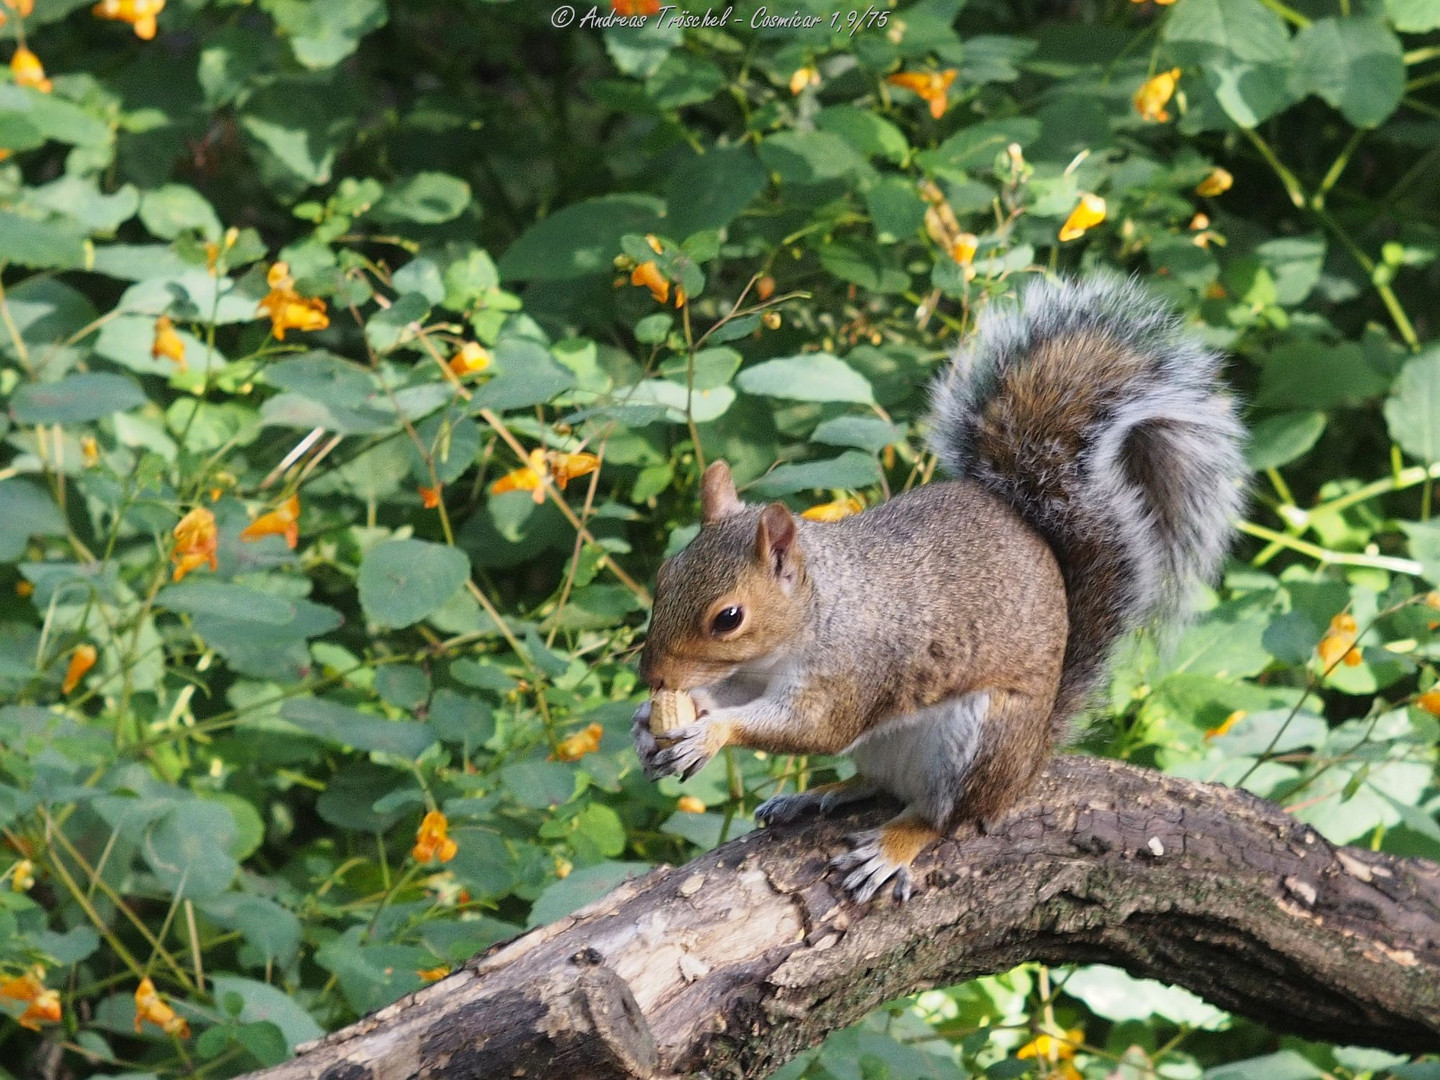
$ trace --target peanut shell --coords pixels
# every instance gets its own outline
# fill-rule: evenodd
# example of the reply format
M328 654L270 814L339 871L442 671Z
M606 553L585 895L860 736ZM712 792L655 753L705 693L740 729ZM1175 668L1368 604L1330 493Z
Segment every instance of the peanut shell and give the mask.
M673 691L655 691L652 695L652 709L650 719L650 729L653 734L661 734L694 723L697 716L696 705L688 693Z

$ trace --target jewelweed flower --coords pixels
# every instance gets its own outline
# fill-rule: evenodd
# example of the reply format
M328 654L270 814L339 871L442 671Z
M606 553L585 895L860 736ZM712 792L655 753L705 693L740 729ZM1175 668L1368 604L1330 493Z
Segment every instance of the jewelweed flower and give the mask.
M539 504L544 501L543 476L547 471L545 450L539 448L531 450L528 456L528 464L512 471L491 484L490 493L496 495L514 491L530 491L535 502Z
M137 37L143 40L150 40L155 37L157 30L157 17L164 8L167 0L101 0L92 9L92 14L103 19L127 22L131 25Z
M554 759L567 762L577 761L585 756L598 750L603 732L602 726L597 723L592 723L582 730L560 740L553 755Z
M183 517L172 532L176 542L172 552L172 558L176 563L172 581L179 582L191 571L206 563L212 571L217 570L217 552L218 538L215 518L211 510L198 506Z
M329 325L325 300L318 298L305 298L294 291L294 282L286 262L276 262L266 274L270 292L258 303L257 312L268 314L272 321L272 331L277 340L284 340L286 330L312 331L326 329Z
M80 447L85 468L93 467L99 463L100 453L97 441L93 436L88 434L82 436L80 440Z
M857 497L851 496L811 507L802 512L800 516L809 520L821 522L834 522L860 512L864 507L864 502Z
M46 988L44 984L45 968L41 965L36 965L20 975L0 982L0 997L25 1003L28 1007L16 1020L21 1026L33 1031L39 1031L41 1023L58 1023L63 1016L58 991Z
M253 542L271 535L280 535L284 537L288 547L293 550L298 545L298 520L301 511L298 494L292 494L273 510L259 516L241 531L240 536L241 541Z
M443 978L449 974L451 970L448 966L443 966L433 967L435 968L417 970L416 975L425 982L434 982Z
M135 1008L135 1030L137 1034L141 1032L143 1023L147 1021L155 1025L167 1034L180 1039L188 1038L190 1033L187 1021L176 1013L174 1009L164 1001L156 990L150 977L146 976L141 980L134 994Z
M547 453L546 458L553 479L559 489L564 490L570 480L593 472L599 467L599 459L594 455L586 453L565 453L552 451Z
M1233 727L1244 719L1249 713L1245 710L1235 710L1226 717L1222 723L1215 727L1206 731L1202 737L1206 740L1211 740L1222 736L1229 732Z
M1182 70L1175 67L1169 71L1160 73L1147 80L1136 92L1133 97L1133 103L1136 110L1145 121L1164 123L1170 119L1170 115L1165 107L1173 96Z
M458 852L458 844L448 837L448 820L442 812L436 810L426 813L417 832L417 840L412 850L413 858L422 863L433 861L450 862Z
M27 17L33 12L34 0L4 0L4 3L22 17Z
M691 795L684 795L677 800L676 809L681 812L696 814L705 812L706 808L705 804L698 797Z
M484 371L491 366L492 357L489 351L475 342L466 342L449 361L449 369L457 378Z
M797 69L792 75L789 81L788 86L792 95L798 95L808 86L819 86L821 81L818 71L813 65L806 65Z
M11 868L11 890L18 893L26 892L34 886L35 882L33 862L27 858L22 858Z
M660 0L611 0L611 7L616 14L627 17L636 16L650 16L658 14L661 9Z
M657 264L651 260L638 264L630 274L631 285L648 287L655 302L663 304L668 302L670 283L659 270Z
M32 87L43 93L50 93L53 87L52 81L46 77L43 65L35 53L26 47L21 46L16 49L10 62L10 66L16 85Z
M1440 689L1433 689L1417 697L1416 705L1423 710L1440 718Z
M1091 228L1105 220L1106 214L1106 204L1104 199L1091 193L1084 193L1064 223L1059 233L1059 239L1063 242L1078 238Z
M422 500L422 507L426 509L433 509L438 507L440 503L442 488L439 486L433 487L419 486L418 491Z
M957 76L957 69L948 69L941 71L909 72L900 72L887 76L886 83L912 91L928 103L932 117L938 119L942 117L948 105L948 89Z
M1016 1051L1016 1057L1021 1060L1032 1058L1046 1061L1057 1068L1052 1068L1051 1075L1064 1077L1068 1080L1073 1077L1079 1080L1080 1074L1069 1063L1074 1057L1079 1046L1083 1044L1084 1032L1077 1028L1064 1032L1058 1037L1043 1032Z
M76 688L85 675L95 664L98 656L96 648L87 642L76 647L72 653L62 685L62 693L68 694Z
M1323 670L1329 671L1342 662L1347 666L1357 666L1362 662L1363 656L1356 647L1357 624L1352 615L1341 613L1332 618L1330 625L1317 646L1317 652L1321 661Z
M188 366L185 357L184 343L175 330L173 322L169 317L161 315L154 323L154 335L151 352L152 359L167 358L178 365L180 372L186 371Z
M1196 193L1203 196L1213 197L1222 194L1233 186L1233 176L1226 169L1216 166L1195 189Z

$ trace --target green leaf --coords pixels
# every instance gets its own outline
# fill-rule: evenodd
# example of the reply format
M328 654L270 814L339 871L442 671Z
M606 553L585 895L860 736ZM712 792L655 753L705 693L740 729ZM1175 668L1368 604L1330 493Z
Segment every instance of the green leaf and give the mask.
M746 495L767 499L809 490L824 489L862 489L878 483L881 477L879 465L870 455L856 451L848 451L835 458L798 464L781 465L746 487Z
M598 865L577 869L567 877L548 886L532 906L528 926L538 926L552 922L603 896L627 879L640 876L652 869L648 863L628 862L606 862Z
M220 804L198 799L190 799L167 811L146 834L141 850L145 860L164 888L177 897L201 899L217 896L228 888L239 866L229 853L238 829L230 811Z
M876 417L864 416L842 416L827 420L818 425L810 437L810 442L859 448L876 455L887 446L904 441L905 429L901 426Z
M1411 556L1422 564L1424 577L1433 584L1440 585L1440 526L1432 522L1415 522L1403 521L1399 524L1408 537Z
M331 88L287 82L276 82L250 96L239 124L260 160L263 179L271 186L285 193L296 193L311 185L327 183L331 180L335 157L356 120L347 94Z
M1291 39L1278 13L1253 0L1188 0L1172 9L1164 23L1161 36L1181 66L1200 68L1225 113L1239 126L1251 128L1288 105L1294 96L1287 86L1293 54Z
M594 274L607 274L613 271L613 260L621 251L621 237L627 234L657 232L663 228L664 203L651 196L632 194L618 194L605 196L570 205L532 225L505 253L499 261L500 272L506 280L563 281Z
M184 232L194 230L211 240L218 240L222 231L221 223L210 203L190 186L177 184L167 184L159 188L141 193L139 213L142 222L153 235L170 241Z
M1359 345L1350 342L1336 343L1292 339L1272 350L1263 363L1260 390L1255 400L1256 405L1272 408L1307 409L1326 409L1341 405L1359 404L1385 392L1389 379L1371 364L1369 358Z
M1188 991L1149 980L1137 979L1116 968L1100 965L1080 967L1066 978L1064 993L1082 1002L1094 1013L1111 1021L1128 1021L1143 1020L1158 1015L1176 1025L1192 1028L1210 1027L1225 1019L1226 1014Z
M271 626L282 626L294 621L297 613L296 601L282 596L271 595L245 586L212 581L186 581L163 588L154 601L159 608L194 615L211 615L221 618L250 622Z
M672 53L666 56L646 82L646 91L652 101L662 109L673 109L702 103L711 99L726 83L725 75L718 66L693 54Z
M1440 27L1440 0L1386 0L1385 6L1396 29L1408 33L1420 33Z
M0 563L16 561L22 555L30 536L64 536L67 524L53 498L39 485L23 479L0 480Z
M468 183L454 176L440 172L422 172L389 187L372 212L372 216L378 221L391 222L410 222L427 225L443 223L459 217L470 205L471 191Z
M206 901L200 905L206 916L225 928L239 931L248 945L255 949L265 963L288 967L298 953L302 933L300 921L294 913L272 900L257 896L248 896L230 892Z
M848 242L833 241L820 247L819 256L822 267L842 280L851 282L875 293L892 294L906 291L910 286L910 276L897 265L895 254L867 241L855 240Z
M576 385L576 378L572 372L554 360L548 349L536 342L521 338L504 338L495 346L494 355L500 373L475 391L467 408L472 415L484 408L497 412L506 412L547 402Z
M85 230L72 220L63 218L41 221L25 217L8 210L0 210L0 261L34 269L78 269L84 266L87 252Z
M853 402L873 405L874 399L870 382L840 359L828 353L817 352L770 360L742 370L737 377L737 384L747 394L814 402Z
M667 234L682 239L702 230L723 228L729 225L766 186L766 173L748 147L714 148L704 155L695 155L672 171L666 183L666 203L669 209L663 227Z
M454 547L412 539L388 541L368 551L361 563L358 579L359 598L367 619L385 626L399 628L412 625L440 607L463 586L469 575L469 561L464 552Z
M759 145L759 154L766 167L786 183L811 184L837 179L865 166L864 157L847 140L838 135L824 131L799 132L786 131L767 137Z
M381 752L407 759L416 758L436 740L434 734L426 724L416 721L392 721L320 698L302 697L288 700L280 706L279 715L315 737L366 752Z
M868 157L880 157L895 164L901 164L909 151L909 144L903 132L894 124L873 112L848 105L834 105L821 110L815 117L816 128L840 136Z
M924 200L920 197L914 183L899 177L888 177L865 190L864 195L867 210L875 229L877 237L882 243L891 243L912 237L923 225L926 207Z
M1039 138L1042 129L1040 121L1027 117L1013 117L1000 120L988 120L965 126L935 149L922 152L915 157L925 169L934 172L963 173L969 169L989 165L1010 143L1019 143L1023 149Z
M384 353L414 340L419 326L428 317L431 307L430 301L421 293L411 292L399 297L388 307L377 312L367 320L365 330L366 339L376 352Z
M1440 461L1440 348L1433 347L1424 353L1409 360L1402 369L1384 406L1384 412L1391 438L1409 454L1427 463Z
M1404 92L1405 68L1401 43L1391 31L1378 20L1350 17L1319 19L1301 30L1296 37L1297 60L1290 77L1290 89L1297 97L1313 92L1339 110L1356 127L1375 128L1394 112Z
M217 974L212 977L212 992L215 1000L220 1001L232 994L239 997L243 1006L237 1019L246 1024L271 1023L282 1032L286 1051L293 1055L298 1044L319 1038L324 1030L298 1003L295 999L278 988L261 982L229 974Z
M288 37L296 58L305 68L318 69L331 67L354 52L362 37L385 24L388 13L383 0L267 0L261 6L270 12L282 34Z
M1250 440L1246 447L1246 458L1251 470L1260 471L1285 465L1303 456L1312 448L1326 428L1326 416L1319 412L1289 412L1266 418L1253 427Z
M28 424L69 424L93 421L112 414L137 408L147 403L147 398L136 382L118 374L103 372L89 372L69 375L54 383L25 383L18 387L11 398L10 411L17 422Z

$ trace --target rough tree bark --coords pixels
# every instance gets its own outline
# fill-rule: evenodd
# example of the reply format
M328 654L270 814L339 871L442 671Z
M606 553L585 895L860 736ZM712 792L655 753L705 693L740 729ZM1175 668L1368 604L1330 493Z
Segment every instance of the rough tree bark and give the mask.
M902 906L886 898L861 907L842 898L825 866L849 830L879 823L886 811L876 806L829 821L751 833L679 868L660 868L566 918L492 949L455 974L303 1049L300 1058L263 1073L266 1080L421 1077L650 1077L677 1074L759 1077L887 999L1004 970L1024 961L1107 963L1195 991L1213 1003L1281 1030L1331 1041L1416 1051L1440 1049L1440 866L1331 844L1272 804L1235 790L1181 780L1093 758L1067 757L1055 760L1032 795L990 835L963 832L916 864L923 892Z

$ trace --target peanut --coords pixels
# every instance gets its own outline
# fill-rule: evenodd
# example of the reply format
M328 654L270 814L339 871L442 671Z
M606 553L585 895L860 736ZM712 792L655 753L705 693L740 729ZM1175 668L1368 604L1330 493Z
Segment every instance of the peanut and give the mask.
M688 693L673 691L657 691L652 694L652 708L650 720L650 731L657 735L694 723L697 717L696 705Z

